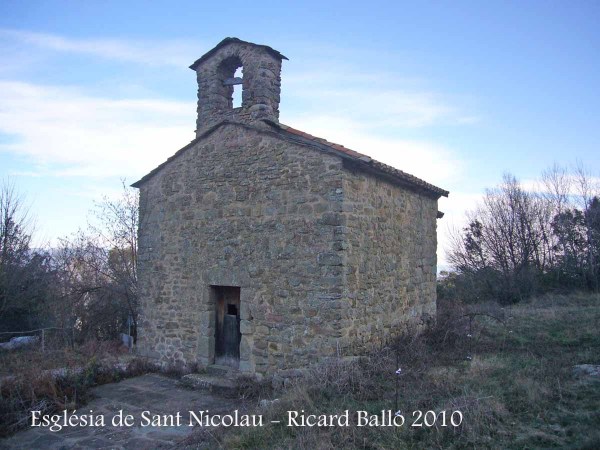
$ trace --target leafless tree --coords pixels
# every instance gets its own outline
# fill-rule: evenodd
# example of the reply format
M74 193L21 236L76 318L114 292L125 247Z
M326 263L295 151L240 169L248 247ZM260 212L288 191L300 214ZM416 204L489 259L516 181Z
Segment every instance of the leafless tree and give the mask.
M0 187L0 328L7 329L16 329L30 327L46 319L36 313L43 305L50 301L53 294L51 275L50 254L41 250L31 250L31 245L33 229L33 223L30 218L28 209L22 197L11 182L5 180Z
M541 289L582 287L598 290L600 271L600 192L596 179L580 165L573 172L555 165L543 173L540 185L526 190L512 175L505 175L502 183L496 188L487 190L478 208L468 214L468 227L453 233L449 253L449 262L460 276L452 278L453 283L471 287L475 298L481 297L480 293L510 301L516 301Z
M70 293L72 303L76 305L78 325L81 329L95 334L95 337L106 338L123 329L123 322L130 318L133 322L132 330L135 338L137 325L138 307L137 274L137 236L139 203L137 193L123 183L123 194L117 199L104 198L101 202L97 203L93 213L94 219L87 229L81 231L73 238L62 242L61 254L64 280Z

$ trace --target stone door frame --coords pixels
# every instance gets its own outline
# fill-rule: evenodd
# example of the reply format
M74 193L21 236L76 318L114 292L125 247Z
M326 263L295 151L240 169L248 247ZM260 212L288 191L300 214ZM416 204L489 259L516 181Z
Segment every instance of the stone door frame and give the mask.
M216 299L215 291L212 286L231 286L240 288L240 330L241 334L239 368L240 373L255 374L255 365L252 352L253 346L253 330L250 312L252 301L255 295L255 290L251 285L247 270L226 269L215 269L204 272L200 278L198 287L200 316L199 325L199 333L197 349L197 360L199 364L206 366L214 364L215 360Z

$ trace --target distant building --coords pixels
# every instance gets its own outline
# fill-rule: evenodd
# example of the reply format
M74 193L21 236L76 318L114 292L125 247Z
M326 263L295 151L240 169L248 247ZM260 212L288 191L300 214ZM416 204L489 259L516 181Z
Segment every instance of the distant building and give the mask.
M199 88L196 139L133 185L140 189L139 282L142 306L139 333L139 350L166 363L230 364L244 373L263 375L282 374L336 354L356 354L436 314L436 221L439 197L449 192L345 147L318 138L279 123L280 74L283 55L271 48L228 37L190 66L196 71ZM233 109L232 95L235 84L243 85L242 106ZM243 77L233 77L237 68L243 67Z

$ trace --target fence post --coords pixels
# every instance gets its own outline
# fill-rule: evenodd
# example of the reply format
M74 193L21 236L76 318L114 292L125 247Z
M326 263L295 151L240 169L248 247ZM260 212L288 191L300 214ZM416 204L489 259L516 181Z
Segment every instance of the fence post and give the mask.
M41 340L42 348L42 352L45 352L45 329L42 329Z

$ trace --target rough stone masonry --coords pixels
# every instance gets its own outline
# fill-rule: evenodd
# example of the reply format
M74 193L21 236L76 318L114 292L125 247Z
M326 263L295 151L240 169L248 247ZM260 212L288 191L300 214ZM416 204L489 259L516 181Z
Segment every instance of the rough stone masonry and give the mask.
M448 192L352 150L278 123L282 54L268 47L228 37L190 66L198 74L197 138L132 186L140 188L139 270L141 313L138 344L140 352L168 364L228 364L238 371L256 376L289 375L330 356L359 354L392 336L435 315L436 237L437 200ZM241 82L242 107L233 108L233 89ZM243 72L241 81L233 75L240 66Z

